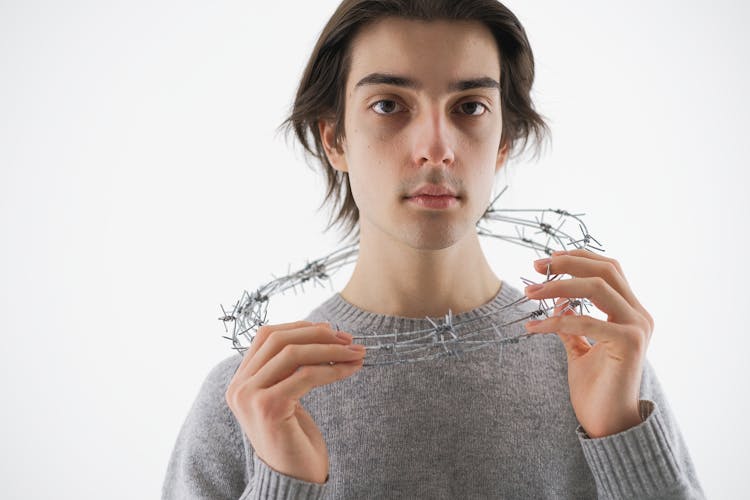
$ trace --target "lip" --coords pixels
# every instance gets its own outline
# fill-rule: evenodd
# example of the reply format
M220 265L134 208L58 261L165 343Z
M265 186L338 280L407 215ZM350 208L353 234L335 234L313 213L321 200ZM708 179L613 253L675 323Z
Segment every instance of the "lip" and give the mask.
M445 196L450 197L457 198L457 194L452 190L445 186L433 184L428 184L420 187L416 190L407 196L407 198L422 196L440 197Z
M407 201L425 208L436 209L444 209L452 207L458 203L458 198L454 196L444 195L439 196L423 195L408 197Z

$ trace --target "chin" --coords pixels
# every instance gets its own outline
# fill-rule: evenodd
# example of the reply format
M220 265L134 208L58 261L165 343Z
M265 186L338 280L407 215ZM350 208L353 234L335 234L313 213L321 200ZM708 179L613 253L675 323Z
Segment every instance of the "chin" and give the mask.
M446 224L443 221L439 227L433 227L429 224L421 224L406 230L401 239L412 248L416 250L440 250L452 247L461 240L465 232L451 224Z

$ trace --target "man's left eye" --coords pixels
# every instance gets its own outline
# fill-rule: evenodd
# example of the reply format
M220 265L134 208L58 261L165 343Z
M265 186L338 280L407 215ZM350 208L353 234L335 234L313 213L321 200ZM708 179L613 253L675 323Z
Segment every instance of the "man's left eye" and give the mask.
M458 106L466 113L471 116L479 116L483 114L487 111L487 107L483 104L479 102L465 102Z

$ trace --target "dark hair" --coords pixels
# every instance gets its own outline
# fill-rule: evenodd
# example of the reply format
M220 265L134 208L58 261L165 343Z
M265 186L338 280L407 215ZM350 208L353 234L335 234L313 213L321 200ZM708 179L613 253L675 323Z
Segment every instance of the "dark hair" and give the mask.
M354 239L359 237L359 211L352 195L348 174L332 168L325 153L318 126L319 119L333 122L336 145L344 137L345 85L350 67L351 41L362 26L384 17L396 17L419 20L475 20L484 23L491 31L498 45L501 67L500 86L503 123L500 146L508 145L511 157L515 157L525 150L531 134L535 136L536 155L541 141L549 130L543 118L534 109L530 94L534 76L534 57L524 29L514 14L497 0L343 0L320 34L301 79L290 116L281 124L280 128L292 129L307 153L317 160L322 167L327 179L327 192L319 209L332 199L334 205L326 231L336 224L343 225L345 239L354 232ZM521 148L515 148L520 140Z

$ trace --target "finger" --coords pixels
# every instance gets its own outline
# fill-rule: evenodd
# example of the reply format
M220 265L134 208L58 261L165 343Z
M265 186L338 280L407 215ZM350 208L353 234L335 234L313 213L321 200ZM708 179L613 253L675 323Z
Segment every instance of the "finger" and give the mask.
M542 262L544 259L534 262L535 269L542 274L546 274L548 266L550 274L568 274L575 277L591 277L598 276L603 278L608 283L634 307L638 303L626 280L615 265L611 262L613 259L604 260L572 255L554 255L549 258L549 263Z
M582 337L588 337L600 342L615 342L626 347L622 352L639 352L646 347L647 339L642 329L633 325L626 325L604 321L585 315L563 315L561 316L554 316L538 322L530 322L526 324L526 329L533 333L554 333Z
M570 250L556 251L552 253L552 256L568 255L575 256L612 264L620 275L625 278L624 272L619 262L615 259L603 256L585 249L574 249Z
M326 363L319 365L309 365L303 366L297 371L266 390L271 391L276 397L294 400L298 400L308 393L315 387L323 386L350 376L362 367L364 362L364 357L353 361L337 362L333 365Z
M590 350L592 346L584 336L580 336L565 334L567 333L555 332L560 339L566 351L568 359L575 359L585 354ZM575 311L571 309L566 309L566 308L570 301L566 298L558 298L556 301L556 306L554 312L554 316L562 315L566 315L570 316L575 315Z
M596 277L575 278L548 282L537 285L528 286L525 290L527 297L533 300L539 300L545 298L563 297L572 298L587 298L608 315L608 319L617 323L623 323L640 324L643 319L632 306L601 277Z
M252 386L257 389L265 389L272 386L293 375L299 367L314 366L323 363L338 362L349 362L364 359L366 350L362 349L357 351L351 349L351 346L329 344L325 345L315 344L288 344L281 352L274 356L259 369L252 378ZM301 371L310 371L306 369Z
M260 368L272 358L282 351L287 345L294 344L336 344L340 345L349 342L336 337L337 332L332 329L328 323L322 323L302 326L297 328L293 328L275 331L267 337L257 351L248 362L246 366L243 370L243 376L254 376Z
M272 325L262 325L257 331L250 346L250 348L247 353L251 355L255 354L271 335L273 333L277 331L284 331L306 326L314 325L314 323L307 321L296 321L287 323Z
M262 325L256 332L252 342L249 347L244 353L242 361L234 374L233 379L240 376L244 376L251 361L257 352L272 334L275 332L285 331L298 328L305 326L312 326L314 323L307 321L297 321L287 323L271 325Z
M616 259L605 257L584 249L577 249L566 251L557 251L552 253L549 272L557 274L568 274L578 277L588 277L593 274L585 272L586 264L595 261L599 267L596 275L604 277L614 289L618 291L646 320L653 331L654 324L653 318L638 300L629 285L621 265ZM540 272L547 273L547 264L535 264L535 268Z

